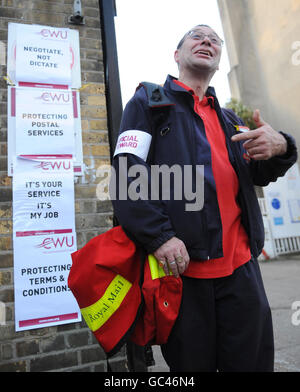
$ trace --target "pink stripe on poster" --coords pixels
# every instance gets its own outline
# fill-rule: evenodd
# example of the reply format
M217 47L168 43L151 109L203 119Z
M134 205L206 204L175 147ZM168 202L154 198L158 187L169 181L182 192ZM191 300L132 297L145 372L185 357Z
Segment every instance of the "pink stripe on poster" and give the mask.
M21 155L19 156L25 158L30 159L48 159L46 160L55 159L72 159L72 154L61 154L57 155Z
M36 236L41 235L48 235L59 234L72 233L72 229L59 229L57 230L47 230L31 231L27 231L21 232L23 231L17 231L16 233L16 237Z
M11 87L11 116L14 117L16 116L16 90L14 86L12 89Z
M73 107L73 112L74 118L78 118L78 114L77 103L76 91L72 91L72 95Z
M77 319L78 317L78 313L71 313L69 314L59 315L47 317L32 319L19 321L19 327L26 327L31 326L40 325L48 323L58 322L68 320Z
M51 84L43 83L25 82L19 82L19 86L30 87L45 88L62 89L68 89L68 85Z

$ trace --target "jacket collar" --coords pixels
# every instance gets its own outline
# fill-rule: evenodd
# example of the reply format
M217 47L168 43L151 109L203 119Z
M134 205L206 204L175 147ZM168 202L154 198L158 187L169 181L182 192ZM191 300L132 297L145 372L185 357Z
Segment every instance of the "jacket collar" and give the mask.
M208 97L213 97L213 103L210 99L210 104L216 111L222 127L227 138L229 143L231 142L230 137L232 136L228 129L227 124L223 116L223 113L218 101L215 91L214 87L210 86L209 86L206 92L205 96ZM180 86L173 82L173 80L178 80L178 79L170 75L168 75L164 86L166 90L174 93L184 93L189 95L190 97L193 93L189 91ZM230 159L232 162L232 156L229 148Z
M164 86L166 89L170 91L170 90L177 93L179 92L183 93L182 92L190 94L192 93L189 91L188 91L175 83L173 83L173 80L178 80L178 79L170 75L168 75ZM206 92L205 96L210 97L212 96L215 99L217 99L214 87L210 86L209 86Z

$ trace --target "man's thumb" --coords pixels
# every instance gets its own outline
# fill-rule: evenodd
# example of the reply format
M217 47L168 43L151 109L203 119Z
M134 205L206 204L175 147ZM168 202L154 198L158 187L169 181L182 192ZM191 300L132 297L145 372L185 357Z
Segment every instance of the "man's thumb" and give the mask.
M266 124L264 120L262 118L260 114L260 111L257 109L256 109L253 114L253 119L257 127L260 127Z

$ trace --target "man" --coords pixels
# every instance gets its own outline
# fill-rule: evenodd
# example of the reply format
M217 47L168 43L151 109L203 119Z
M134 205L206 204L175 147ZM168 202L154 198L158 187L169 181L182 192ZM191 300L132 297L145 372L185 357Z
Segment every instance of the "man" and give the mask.
M187 33L181 40L175 53L175 60L178 64L180 78L168 77L163 90L172 103L167 117L157 130L153 120L153 116L145 89L140 88L126 106L122 120L119 140L135 140L136 144L117 143L114 161L115 168L120 180L128 182L128 190L134 186L133 169L137 164L145 168L143 176L153 185L151 165L179 166L183 172L185 167L204 167L203 208L197 210L187 207L188 201L184 192L180 201L175 196L175 191L180 184L170 181L171 199L164 198L162 191L159 198L152 198L144 192L140 198L127 198L119 195L113 203L116 217L131 238L155 256L166 272L181 278L183 283L182 303L177 319L166 344L161 347L163 355L171 371L273 371L274 351L271 314L256 258L262 252L264 237L263 223L253 185L264 186L282 176L296 162L297 154L293 138L283 132L279 133L262 119L258 110L253 114L257 129L245 132L238 132L243 123L232 111L220 108L214 89L208 86L212 77L218 69L222 50L222 40L208 25L198 25ZM198 170L194 170L190 178L195 186Z

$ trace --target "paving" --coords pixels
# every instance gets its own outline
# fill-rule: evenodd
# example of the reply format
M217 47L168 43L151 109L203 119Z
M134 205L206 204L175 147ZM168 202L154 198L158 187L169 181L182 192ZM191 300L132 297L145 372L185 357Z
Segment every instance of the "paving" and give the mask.
M300 372L300 254L294 254L292 255L280 256L276 259L265 261L260 261L260 266L266 291L272 312L275 344L275 372ZM168 372L169 370L162 356L158 346L153 346L153 352L155 360L155 366L149 367L149 372Z

